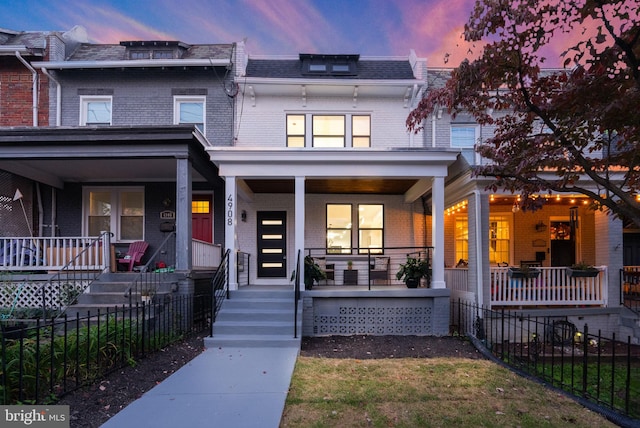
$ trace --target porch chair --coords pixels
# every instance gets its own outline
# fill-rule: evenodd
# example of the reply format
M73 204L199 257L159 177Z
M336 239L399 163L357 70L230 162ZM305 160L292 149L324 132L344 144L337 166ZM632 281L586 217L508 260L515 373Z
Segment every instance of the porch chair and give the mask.
M389 284L389 271L390 257L374 257L374 263L370 265L369 274L369 278L371 281L380 280L384 280L386 284Z
M335 285L335 265L326 263L326 257L317 257L313 259L315 262L325 274L326 276L325 280L325 284L328 285L329 280L333 281Z
M131 243L127 252L125 256L117 260L118 264L126 267L126 271L133 271L135 266L139 266L144 255L147 249L149 244L144 241L136 241Z

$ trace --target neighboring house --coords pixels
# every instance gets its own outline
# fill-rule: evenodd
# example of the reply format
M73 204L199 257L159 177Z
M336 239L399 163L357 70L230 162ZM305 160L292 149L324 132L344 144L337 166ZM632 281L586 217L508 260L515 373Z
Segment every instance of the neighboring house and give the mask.
M31 65L34 61L39 61L62 58L82 41L86 41L86 35L81 27L76 27L67 32L15 31L0 28L0 127L27 127L47 126L49 122L49 81L47 75ZM37 187L24 177L0 170L0 202L3 208L9 207L13 201L16 190L20 190L25 208L24 215L21 210L0 209L0 221L3 225L0 231L0 236L27 236L31 227L39 234L48 233L39 222L38 216L33 210L37 205ZM25 223L25 215L29 221Z
M111 44L74 43L71 49L66 49L62 37L55 56L31 58L30 67L49 78L42 82L48 102L38 108L48 112L48 122L17 128L0 128L0 169L32 184L39 198L32 203L33 217L28 219L42 247L73 244L65 238L99 236L103 231L111 232L112 253L125 253L132 242L145 240L149 245L147 257L161 249L162 255L155 259L181 275L176 281L184 294L194 291L194 270L204 270L210 274L220 260L220 243L225 240L221 219L217 224L212 212L223 209L221 182L204 149L212 144L231 145L233 132L233 109L235 89L232 75L234 44L190 45L175 41L140 41ZM64 263L51 261L51 257L44 252L25 266L12 266L16 259L4 260L4 270L45 271ZM24 230L20 233L5 233L4 247L12 247L12 237L29 236ZM8 211L22 215L15 201L5 201ZM175 238L170 247L160 249L166 237L175 230ZM115 270L115 256L111 255L101 265Z

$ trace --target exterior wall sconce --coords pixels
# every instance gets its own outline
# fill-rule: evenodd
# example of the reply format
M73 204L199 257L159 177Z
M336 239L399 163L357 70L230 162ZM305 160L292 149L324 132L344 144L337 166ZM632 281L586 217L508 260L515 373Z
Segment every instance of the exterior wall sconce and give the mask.
M247 214L246 210L242 210L241 213L241 220L242 222L246 222L247 220Z
M543 232L547 230L547 225L540 221L535 226L536 231L539 232Z

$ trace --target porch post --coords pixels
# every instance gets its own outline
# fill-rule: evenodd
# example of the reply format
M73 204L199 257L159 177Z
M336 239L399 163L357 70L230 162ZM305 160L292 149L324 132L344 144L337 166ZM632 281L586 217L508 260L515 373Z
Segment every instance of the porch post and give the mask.
M489 214L490 208L488 195L480 193L480 190L474 190L469 197L468 212L469 239L468 266L468 279L467 290L473 292L476 296L476 303L480 306L485 305L485 302L490 302L491 294L489 252L488 238Z
M189 159L185 156L177 159L176 166L176 265L175 267L176 271L187 271L191 269L192 265L192 246L191 242L192 234L192 219L191 214L192 192L192 185L191 168Z
M305 227L305 177L301 176L295 176L295 224L294 241L295 251L292 258L293 260L288 263L290 269L294 268L297 269L296 263L298 254L304 257L304 249L305 235L304 231Z
M228 271L229 285L229 290L237 290L238 286L236 272L236 233L237 211L237 189L235 176L225 176L225 251L230 250L228 259L229 267Z
M598 245L596 245L595 264L598 266L607 266L606 286L607 288L604 292L605 303L607 307L616 307L620 306L622 301L620 275L620 270L624 267L623 246L623 225L621 220L605 212L595 211L595 238Z
M432 194L432 244L433 248L432 271L432 277L431 288L446 288L446 284L444 278L444 191L444 177L433 177Z

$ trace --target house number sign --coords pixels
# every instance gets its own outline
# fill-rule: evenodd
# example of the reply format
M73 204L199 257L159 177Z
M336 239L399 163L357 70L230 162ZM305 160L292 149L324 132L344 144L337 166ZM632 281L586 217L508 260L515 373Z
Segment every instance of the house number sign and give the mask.
M160 219L165 220L174 220L176 216L175 211L171 211L167 210L168 211L161 211L160 214Z
M233 197L230 193L227 198L227 225L232 226L234 222L233 221L233 208L234 204L233 201Z

